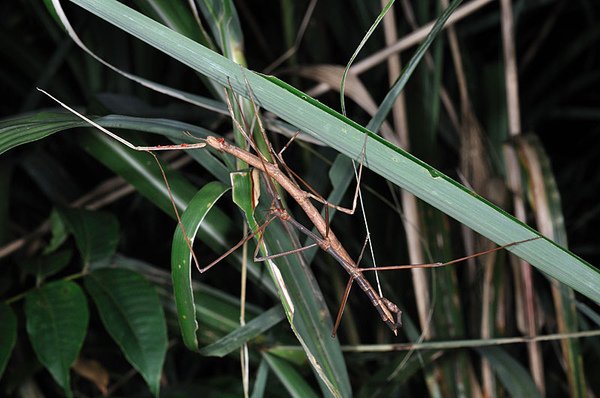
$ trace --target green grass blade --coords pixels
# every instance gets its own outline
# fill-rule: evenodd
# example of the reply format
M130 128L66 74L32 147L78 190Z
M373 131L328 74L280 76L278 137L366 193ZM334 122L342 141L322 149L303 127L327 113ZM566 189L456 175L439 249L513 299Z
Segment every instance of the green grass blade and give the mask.
M269 367L264 357L261 361L257 371L254 384L252 393L250 398L260 398L264 397L265 393L267 380L269 371Z
M483 348L477 348L476 351L483 357L488 360L492 368L511 397L540 397L540 394L531 376L521 364L502 349L498 347L487 347Z
M297 372L295 368L288 362L270 353L264 353L263 356L273 372L279 379L282 383L291 397L300 398L308 398L317 397L317 395L306 382L303 376Z
M243 326L212 344L199 350L202 355L222 357L240 348L245 343L266 331L284 319L285 315L280 306L277 305L248 322Z
M376 131L380 128L393 106L398 96L402 91L410 78L436 37L438 36L447 20L454 11L460 4L463 0L454 0L439 17L424 41L421 43L416 52L408 63L398 79L386 95L376 114L366 127L370 130Z
M189 203L187 209L181 216L182 228L178 226L173 237L171 258L173 286L179 322L184 343L190 350L198 351L198 342L196 334L198 327L191 276L192 272L192 254L189 246L193 241L200 227L208 212L212 209L216 201L230 188L218 182L213 182L204 186Z
M535 136L529 135L518 142L523 156L529 160L527 164L533 185L537 186L536 209L538 213L538 224L542 230L547 232L558 243L567 247L567 235L559 190L554 176L550 162L541 143ZM575 339L566 339L560 342L570 389L570 397L585 397L587 393L586 381L582 357L582 349L579 341ZM573 333L579 330L578 314L575 305L575 295L572 289L562 284L553 284L551 288L556 312L561 314L557 316L557 325L560 333Z

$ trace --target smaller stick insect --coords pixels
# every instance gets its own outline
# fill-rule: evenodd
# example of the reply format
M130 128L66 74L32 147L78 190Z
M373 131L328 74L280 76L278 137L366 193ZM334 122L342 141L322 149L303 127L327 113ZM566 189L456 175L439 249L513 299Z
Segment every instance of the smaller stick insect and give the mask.
M257 117L260 131L274 160L270 162L258 151L249 135L234 116L232 106L228 95L225 96L233 122L257 153L256 155L229 143L222 138L210 136L199 143L151 146L137 146L113 133L71 108L43 90L37 89L74 114L98 129L131 149L150 153L157 162L168 190L178 222L199 272L205 272L252 237L257 236L260 244L265 228L276 218L291 225L313 240L314 244L287 252L274 254L263 257L257 257L259 244L254 256L257 261L275 258L281 256L300 252L317 245L332 256L346 271L350 277L338 313L332 335L337 331L350 289L355 281L362 289L378 312L383 322L396 334L402 325L401 312L398 306L377 292L362 273L369 271L382 271L415 268L432 268L450 265L472 258L536 239L538 237L513 243L444 263L392 266L372 268L360 268L348 253L329 226L329 224L310 201L315 200L325 205L350 214L355 213L357 194L355 194L352 210L329 203L314 191L310 192L303 190L295 180L297 178L304 184L308 186L302 179L290 170L283 160L281 154L287 147L289 143L278 153L273 150L264 130L261 120ZM273 199L269 215L264 223L245 237L211 264L201 268L193 251L191 241L183 228L178 210L175 205L166 175L153 151L199 149L207 146L231 155L262 172L268 191ZM321 236L315 234L292 217L280 203L273 181L280 185L299 205L315 227ZM258 113L249 88L254 114ZM362 162L358 174L358 180L362 172Z

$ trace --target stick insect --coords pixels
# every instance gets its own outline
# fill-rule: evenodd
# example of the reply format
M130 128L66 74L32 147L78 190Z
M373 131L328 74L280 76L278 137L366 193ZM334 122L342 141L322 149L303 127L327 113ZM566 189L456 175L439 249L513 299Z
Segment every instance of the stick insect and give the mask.
M364 275L364 272L397 270L413 268L436 268L458 263L482 255L539 238L527 239L443 263L391 266L372 268L361 268L346 250L329 225L327 208L334 208L351 215L355 211L362 169L362 161L357 172L357 188L354 196L352 208L346 208L330 203L317 193L286 165L281 154L289 145L295 136L278 152L274 151L265 133L251 90L247 84L251 103L258 126L273 160L270 160L259 151L248 132L248 123L244 121L244 127L235 117L232 105L226 90L226 101L234 125L240 131L256 154L227 142L224 138L209 136L197 143L153 146L137 146L104 128L60 101L48 93L38 88L43 93L69 111L98 129L131 149L150 153L156 161L161 172L172 202L174 211L197 268L202 273L208 270L247 241L256 236L259 242L254 257L257 262L286 255L298 253L311 247L318 246L332 256L350 276L338 312L332 333L335 337L351 287L355 282L366 295L379 314L383 322L397 335L398 329L402 326L401 311L398 306L378 293ZM154 151L199 149L209 147L217 151L231 155L260 171L266 183L266 187L272 199L270 209L265 222L209 265L201 268L192 248L192 243L182 225L179 213L174 202L167 177ZM275 218L287 223L312 239L316 243L295 250L258 257L258 252L264 231ZM293 218L281 204L275 183L282 187L301 208L320 234L316 234ZM312 202L312 200L322 203L326 209L324 218ZM301 188L298 181L308 187L310 192Z

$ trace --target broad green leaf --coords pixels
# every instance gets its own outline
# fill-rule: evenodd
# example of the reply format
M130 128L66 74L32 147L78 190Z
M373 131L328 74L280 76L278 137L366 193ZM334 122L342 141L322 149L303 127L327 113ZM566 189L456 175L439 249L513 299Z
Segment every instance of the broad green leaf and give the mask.
M116 217L112 214L99 211L92 211L80 209L59 209L58 211L62 219L69 229L75 238L76 244L84 262L85 267L95 263L108 261L113 254L115 253L119 238L119 226Z
M10 306L4 303L0 303L0 375L0 379L9 360L16 341L17 329L17 322L16 317Z
M200 349L200 353L207 356L213 356L222 357L241 347L245 343L271 328L286 317L279 305L275 306L248 322L243 326L212 344Z
M475 349L481 356L488 360L493 371L498 377L504 387L512 397L541 397L531 376L521 364L502 349L498 347L482 347Z
M191 276L192 268L192 254L189 247L192 243L206 215L212 208L216 202L229 188L218 182L213 182L204 186L190 201L186 210L181 216L181 226L177 226L172 243L172 254L171 258L173 285L178 316L184 343L191 350L198 351L198 342L196 334L198 327Z
M317 397L314 391L306 382L303 376L288 362L274 355L264 352L263 356L273 372L282 383L291 397L303 398L312 397Z
M168 345L164 313L155 290L143 277L134 272L122 269L104 268L90 273L85 279L85 286L98 308L101 320L111 336L119 346L132 366L139 371L155 396L159 394L161 373Z
M49 283L27 294L25 301L26 328L33 348L39 360L49 371L57 382L65 391L68 397L72 396L70 385L70 376L69 369L77 357L83 343L87 330L89 315L86 298L81 289L77 284L71 281L60 281Z
M23 271L30 273L40 279L46 278L55 274L60 271L66 266L68 265L72 257L73 251L66 249L68 250L62 250L46 255L38 256L27 260L22 263Z
M365 134L369 134L365 165L385 178L403 188L500 245L539 236L537 232L479 196L438 171L327 107L279 80L251 73L223 57L121 4L111 0L100 2L89 0L71 0L73 2L164 52L201 73L225 86L230 84L234 91L247 97L246 80L250 84L259 105L355 160L360 158ZM509 250L549 275L567 284L595 301L600 302L600 272L578 257L547 239L542 238L525 244L513 246Z

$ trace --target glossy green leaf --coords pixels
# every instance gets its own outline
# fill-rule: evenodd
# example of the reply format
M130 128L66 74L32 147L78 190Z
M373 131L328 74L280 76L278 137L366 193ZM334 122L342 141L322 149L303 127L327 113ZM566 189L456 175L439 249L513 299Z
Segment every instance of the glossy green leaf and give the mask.
M25 301L26 328L33 348L39 360L49 371L57 382L65 391L68 397L72 396L70 388L70 376L69 369L77 357L83 343L87 330L89 315L86 298L81 289L77 284L71 281L60 281L47 284L27 294Z
M35 276L40 279L46 278L55 274L60 271L69 264L73 254L71 250L62 250L46 255L34 257L23 262L21 266L24 271Z
M78 249L82 257L85 266L100 262L107 262L116 250L119 238L119 227L117 219L113 214L99 211L92 211L81 209L59 209L58 211L61 217L74 237Z
M10 306L4 303L0 303L0 325L2 325L0 328L0 379L10 358L16 341L17 333L17 320L15 315Z
M283 311L279 305L275 306L248 322L243 326L212 344L200 349L201 355L222 357L238 349L244 344L277 324L285 318Z
M284 386L291 397L303 398L312 397L317 397L317 395L307 383L302 375L288 362L272 354L264 353L263 357L266 361L273 372L278 378Z
M500 347L482 347L475 349L481 356L488 360L493 371L500 380L503 386L509 393L513 397L541 397L531 376L521 364Z
M213 182L206 185L192 198L186 210L181 216L181 221L185 236L180 225L176 228L172 244L172 254L171 258L173 285L180 327L184 343L190 350L198 350L198 342L196 334L198 327L191 276L192 270L192 254L189 246L194 240L202 222L207 214L223 194L230 188L218 182Z
M500 245L539 236L535 231L492 204L438 171L327 107L279 80L258 75L244 69L221 56L115 1L71 0L73 2L153 46L223 85L230 85L235 92L247 96L246 80L250 85L260 106L276 114L305 132L318 138L324 143L355 159L359 158L363 148L364 134L370 135L366 149L365 165L388 180L400 186L469 227ZM543 238L525 244L513 246L509 250L549 275L562 281L593 300L600 302L600 272L589 264L565 249Z
M135 369L139 371L155 396L159 393L161 373L168 345L164 314L155 289L140 275L132 271L121 269L103 268L90 273L85 279L85 287L94 301L99 311L100 317L106 329L121 349L127 359Z

